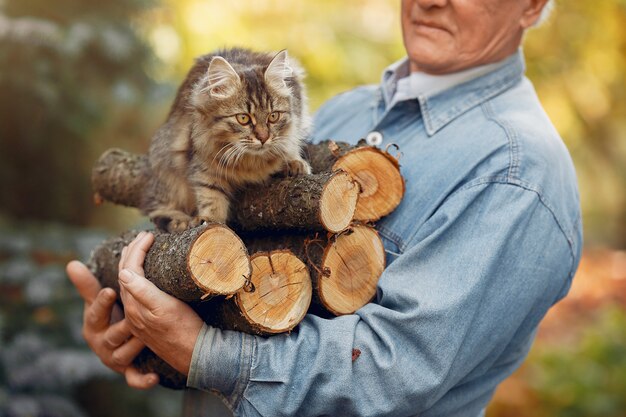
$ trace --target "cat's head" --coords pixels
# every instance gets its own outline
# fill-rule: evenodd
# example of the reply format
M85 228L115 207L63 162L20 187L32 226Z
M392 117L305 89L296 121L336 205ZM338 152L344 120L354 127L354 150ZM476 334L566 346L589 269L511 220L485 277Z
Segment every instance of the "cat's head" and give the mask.
M221 56L213 56L206 72L192 92L191 103L196 110L197 117L195 129L206 130L205 140L210 141L209 146L232 149L231 153L283 156L287 154L293 154L306 134L308 128L305 97L301 80L302 72L297 63L290 59L285 50L275 54L256 53L244 50L231 50ZM195 146L203 146L201 142Z

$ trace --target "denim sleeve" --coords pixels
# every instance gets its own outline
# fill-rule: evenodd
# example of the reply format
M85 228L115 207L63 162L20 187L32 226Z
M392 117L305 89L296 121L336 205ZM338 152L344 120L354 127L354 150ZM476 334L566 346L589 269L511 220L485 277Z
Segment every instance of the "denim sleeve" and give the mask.
M568 286L575 267L571 248L553 214L535 191L507 183L484 183L478 182L453 193L427 221L416 228L405 252L385 270L380 279L376 303L370 303L355 313L329 320L308 315L293 333L264 338L206 327L198 338L187 385L200 389L221 391L238 416L370 415L385 416L408 415L478 415L484 404L471 409L477 398L490 395L494 387L512 371L503 364L505 352L520 350L515 343L527 343L541 318ZM447 412L440 414L431 411L445 402ZM460 388L467 388L466 395L449 397ZM361 352L353 361L353 349Z

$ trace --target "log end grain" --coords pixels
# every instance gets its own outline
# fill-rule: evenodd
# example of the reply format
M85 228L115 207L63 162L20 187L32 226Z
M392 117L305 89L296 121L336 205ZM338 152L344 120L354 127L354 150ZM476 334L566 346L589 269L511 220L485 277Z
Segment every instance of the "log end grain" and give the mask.
M246 247L240 238L230 229L223 225L217 224L207 225L206 230L194 241L189 251L188 266L191 277L198 286L212 295L227 295L235 293L244 286L251 273L251 266Z
M335 315L351 314L366 304L374 298L378 281L385 267L385 256L383 244L378 234L373 228L366 226L354 226L351 230L338 236L334 242L326 247L322 262L322 268L329 273L317 281L317 290L322 306Z
M320 200L320 210L319 212L320 220L325 229L331 232L336 233L343 231L347 228L354 217L360 190L357 182L355 182L351 175L347 172L339 171L325 184Z
M373 147L362 147L350 151L338 159L334 165L333 170L341 169L351 174L361 187L361 191L353 219L361 221L375 221L392 212L399 204L404 195L405 189L404 180L400 172L397 160L385 152Z
M251 257L252 269L252 275L251 280L255 291L241 291L236 295L239 308L251 326L257 328L259 333L270 334L287 332L293 329L305 316L310 304L312 296L312 287L309 273L306 265L289 250L278 250L270 252L263 252L257 253Z

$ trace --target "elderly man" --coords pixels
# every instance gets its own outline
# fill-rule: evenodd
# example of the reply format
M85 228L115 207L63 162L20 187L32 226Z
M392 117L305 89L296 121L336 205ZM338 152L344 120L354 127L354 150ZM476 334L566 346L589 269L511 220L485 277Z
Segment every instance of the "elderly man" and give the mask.
M330 137L354 142L364 136L374 145L398 144L403 153L402 170L406 180L406 195L398 210L378 223L388 256L388 266L380 280L376 300L353 314L328 320L309 315L292 334L264 338L207 327L186 305L162 293L143 278L142 259L152 240L151 234L142 235L124 252L120 279L127 318L109 327L108 321L114 296L111 290L100 290L93 277L77 262L67 266L71 278L87 301L84 330L87 341L106 364L126 374L130 386L147 387L156 382L155 375L141 375L128 364L144 343L188 377L188 387L221 393L236 415L249 416L309 415L428 416L481 416L497 385L520 365L530 348L538 323L550 307L566 294L580 258L582 240L578 194L573 166L563 143L543 111L529 81L525 77L520 45L525 31L538 21L548 0L402 0L403 35L408 57L385 70L381 85L361 87L330 100L316 115L314 141ZM352 349L360 349L361 355L353 361Z

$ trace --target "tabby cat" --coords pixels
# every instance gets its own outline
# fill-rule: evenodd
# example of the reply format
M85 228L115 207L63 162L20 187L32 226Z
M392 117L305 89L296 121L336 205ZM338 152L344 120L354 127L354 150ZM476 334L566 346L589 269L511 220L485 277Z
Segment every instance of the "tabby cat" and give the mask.
M199 57L181 85L166 121L153 137L149 152L149 158L153 174L141 208L160 228L170 231L180 231L199 224L203 221L226 222L233 193L244 184L261 183L274 174L282 171L293 175L310 173L310 167L301 156L301 146L310 126L301 68L284 50L276 54L254 52L244 49L234 48Z

